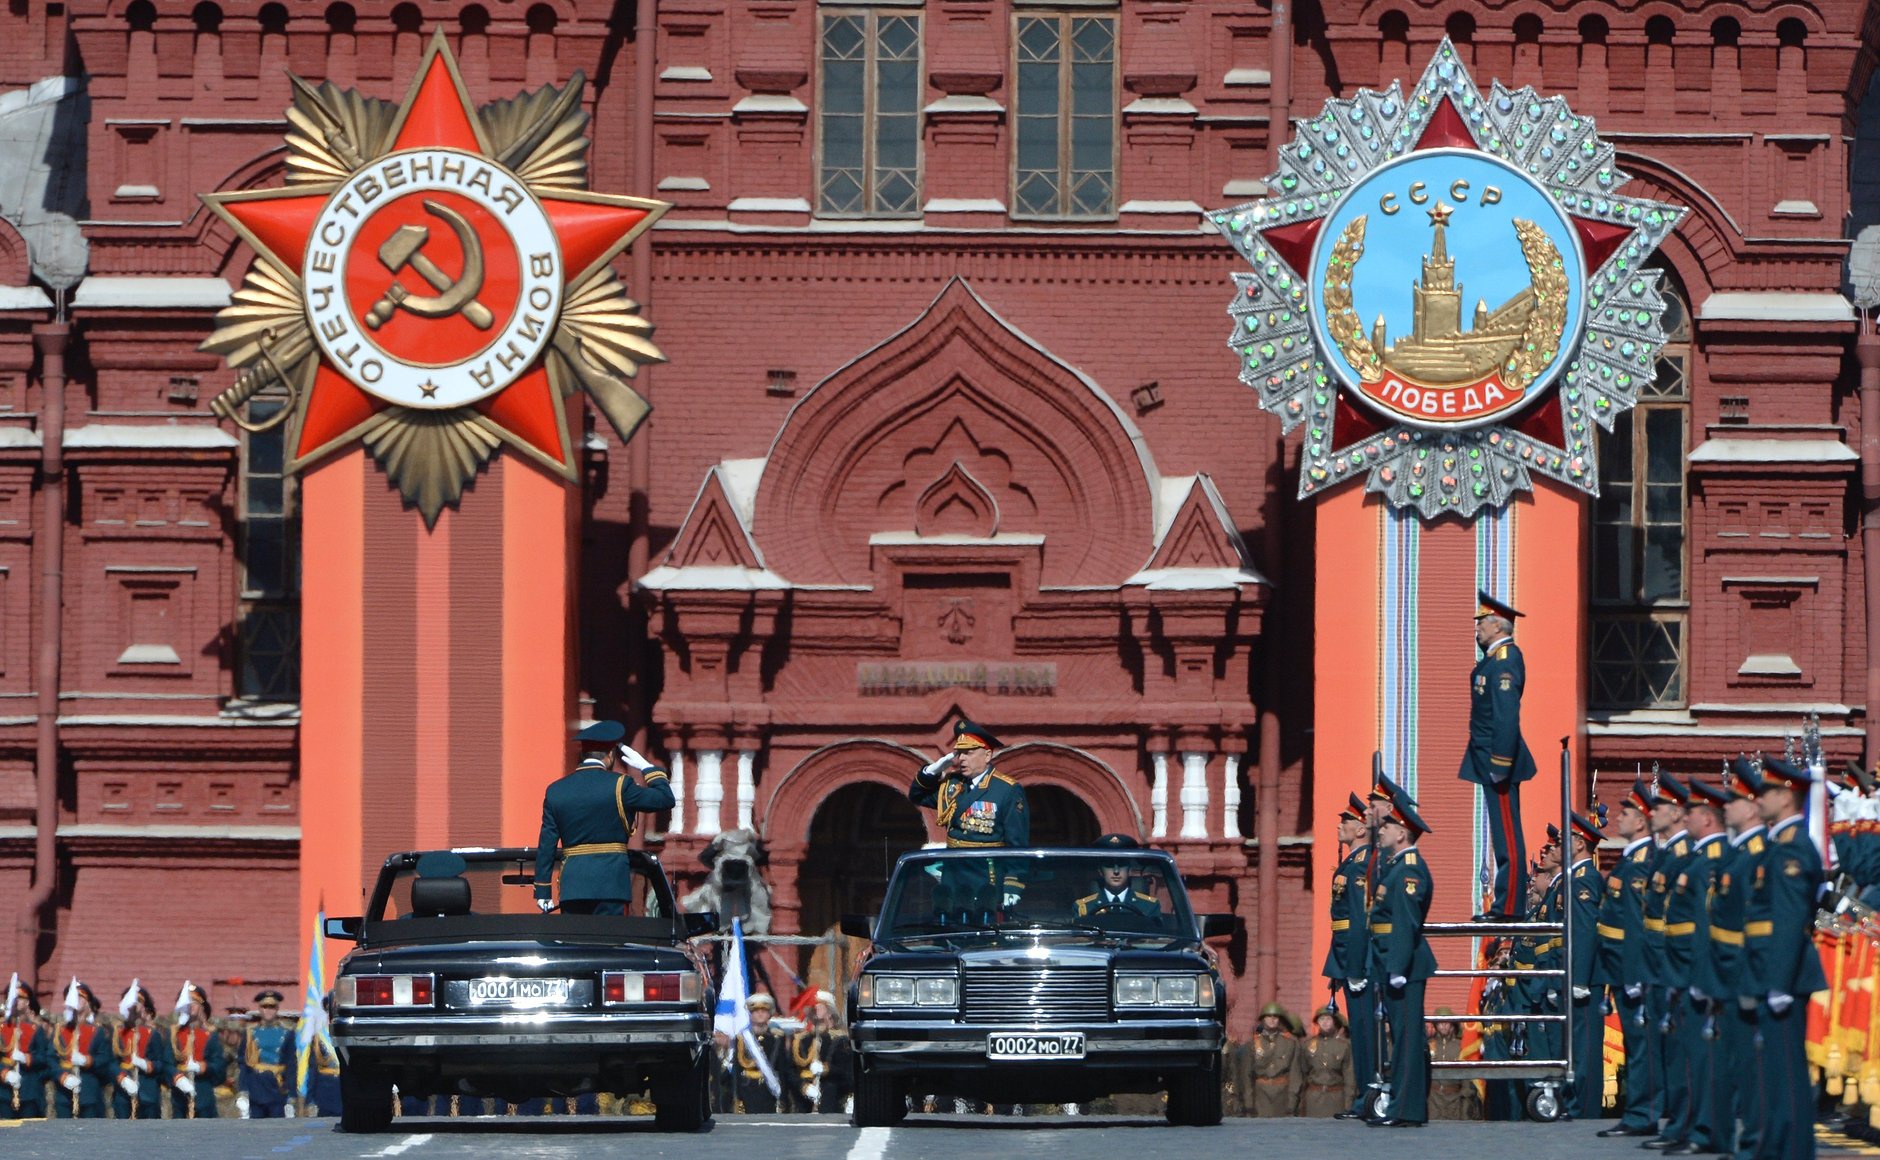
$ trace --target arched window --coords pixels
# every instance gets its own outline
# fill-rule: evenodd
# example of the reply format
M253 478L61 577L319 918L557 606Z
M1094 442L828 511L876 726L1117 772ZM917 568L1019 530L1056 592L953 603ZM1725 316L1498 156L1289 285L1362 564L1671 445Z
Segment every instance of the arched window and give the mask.
M257 703L298 702L299 586L299 530L294 479L285 470L287 424L278 424L265 431L243 433L240 506L241 584L239 613L236 694L239 699ZM247 419L257 426L277 417L288 400L265 391L247 404Z
M1592 704L1607 708L1673 707L1684 704L1689 598L1687 571L1688 496L1686 462L1690 437L1691 328L1687 295L1668 269L1663 280L1665 344L1653 380L1641 386L1637 406L1616 418L1611 432L1600 435L1600 496L1594 504L1592 566Z

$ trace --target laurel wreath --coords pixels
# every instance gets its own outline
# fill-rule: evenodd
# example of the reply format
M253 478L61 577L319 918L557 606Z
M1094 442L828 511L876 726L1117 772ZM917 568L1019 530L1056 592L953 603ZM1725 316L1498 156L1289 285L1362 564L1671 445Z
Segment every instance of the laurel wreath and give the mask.
M1382 375L1381 357L1363 333L1361 323L1353 308L1352 281L1358 261L1362 258L1368 215L1358 215L1340 234L1328 263L1325 284L1322 294L1327 330L1351 365L1357 370L1363 383L1379 382Z

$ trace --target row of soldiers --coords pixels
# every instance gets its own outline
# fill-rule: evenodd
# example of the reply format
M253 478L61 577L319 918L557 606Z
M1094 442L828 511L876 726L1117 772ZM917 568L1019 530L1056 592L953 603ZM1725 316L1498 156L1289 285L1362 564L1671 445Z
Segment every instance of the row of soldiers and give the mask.
M1229 1046L1225 1063L1225 1102L1227 1115L1268 1118L1285 1117L1334 1118L1358 1102L1357 1067L1345 1017L1333 1003L1314 1012L1314 1033L1308 1038L1301 1023L1278 1003L1269 1003L1263 1010L1253 1040ZM1473 1082L1432 1082L1429 1099L1429 1117L1436 1120L1482 1120L1480 1096ZM1429 1026L1428 1052L1432 1061L1460 1060L1463 1049L1460 1025L1451 1009L1442 1006Z
M294 1029L280 1018L281 994L273 990L260 992L253 1015L216 1027L207 989L186 981L169 1020L160 1020L150 992L134 980L120 1001L117 1021L101 1018L102 1004L90 986L74 977L66 991L61 1016L55 1021L41 1014L36 991L16 975L10 981L0 1023L0 1120L38 1118L162 1119L167 1101L170 1118L215 1118L222 1114L217 1091L233 1091L233 1105L240 1115L259 1118L291 1116L297 1058ZM327 1116L339 1112L338 1061L316 1036L309 1101Z

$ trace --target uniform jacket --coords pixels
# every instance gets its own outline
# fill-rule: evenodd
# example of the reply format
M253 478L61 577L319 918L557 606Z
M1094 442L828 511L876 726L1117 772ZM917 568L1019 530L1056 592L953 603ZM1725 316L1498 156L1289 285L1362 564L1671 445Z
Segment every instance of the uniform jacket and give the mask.
M1756 993L1746 983L1747 962L1744 929L1748 899L1757 866L1761 863L1766 844L1766 829L1759 826L1745 831L1729 844L1718 867L1707 919L1710 931L1711 973L1718 987L1711 997L1725 1000Z
M1592 975L1597 982L1618 987L1643 984L1646 978L1643 914L1644 895L1649 886L1651 867L1656 855L1655 844L1647 837L1638 839L1627 846L1613 870L1607 875L1595 929L1600 941Z
M1350 1108L1357 1096L1351 1040L1338 1036L1315 1035L1303 1045L1304 1087L1300 1094L1299 1114L1306 1116L1328 1117Z
M194 1103L199 1117L215 1114L215 1087L227 1081L227 1064L221 1037L214 1027L193 1023L172 1028L169 1033L172 1072L171 1087L177 1078L188 1076L195 1087Z
M1805 1004L1810 993L1828 988L1813 939L1813 921L1823 873L1820 858L1799 816L1779 822L1771 828L1761 863L1754 869L1745 920L1745 933L1751 994L1781 992Z
M120 1027L114 1032L113 1046L117 1059L119 1078L135 1077L138 1089L136 1099L139 1104L154 1106L160 1104L163 1088L171 1081L173 1061L167 1035L164 1030L149 1023L134 1027ZM126 1094L121 1087L116 1090L118 1094Z
M1383 981L1399 975L1409 980L1424 980L1433 976L1436 969L1435 957L1421 931L1431 902L1431 874L1421 855L1413 846L1378 864L1379 882L1374 890L1374 900L1370 914L1371 954L1375 976Z
M70 1072L80 1077L79 1101L81 1106L101 1103L104 1094L115 1081L117 1071L110 1030L91 1022L81 1021L71 1026L62 1025L53 1033L54 1044L61 1075L53 1077L57 1081ZM53 1098L69 1100L71 1094L63 1085L54 1087Z
M773 1099L762 1069L744 1037L740 1035L734 1040L732 1053L733 1057L732 1085L736 1099L745 1106L746 1111L773 1109ZM789 1043L774 1026L767 1026L761 1034L753 1026L750 1037L779 1082L782 1091L774 1099L774 1108L787 1109L792 1098L792 1076L788 1061Z
M1323 977L1339 980L1366 977L1368 965L1369 913L1368 909L1369 887L1366 871L1369 848L1368 844L1356 844L1336 869L1332 883L1330 901L1331 939L1322 973Z
M1303 1083L1305 1049L1301 1041L1285 1031L1270 1035L1258 1030L1251 1040L1251 1102L1254 1115L1261 1117L1291 1116L1297 1114L1298 1100Z
M1107 888L1100 887L1098 891L1075 900L1075 917L1080 918L1090 917L1103 908L1122 909L1139 915L1160 916L1160 906L1154 896L1125 887L1120 901L1110 899Z
M1601 878L1595 860L1588 858L1575 863L1568 877L1572 892L1571 922L1573 939L1572 960L1568 965L1570 986L1593 987L1594 961L1598 948L1596 931L1601 895Z
M936 820L946 834L947 847L1021 847L1030 845L1029 815L1025 791L1014 779L990 767L977 779L970 781L963 777L930 777L918 772L909 787L908 798L917 806L936 809Z
M296 1057L293 1030L284 1023L277 1021L270 1024L257 1023L244 1029L241 1069L241 1088L254 1101L270 1103L286 1099L292 1090L287 1073L294 1065Z
M635 812L655 812L672 809L675 803L666 772L656 767L645 771L645 785L636 784L630 777L610 771L598 760L589 760L549 786L545 793L535 872L535 897L550 898L554 859L558 844L563 852L560 897L564 900L629 900L632 895L632 875L626 851Z
M56 1057L50 1036L38 1020L29 1016L12 1021L0 1022L0 1070L11 1069L20 1072L21 1082L18 1092L21 1115L44 1116L45 1087L53 1079ZM13 1089L0 1086L0 1115L12 1111Z
M1644 900L1645 952L1646 980L1661 985L1669 984L1669 967L1665 951L1665 916L1672 886L1689 861L1692 843L1686 833L1679 831L1662 845L1653 863Z
M1486 786L1530 780L1538 768L1520 732L1520 706L1525 684L1525 666L1520 649L1508 638L1492 646L1472 669L1469 741L1458 773L1461 779Z
M1709 946L1711 939L1708 914L1708 905L1728 847L1726 838L1719 834L1696 841L1682 869L1671 883L1665 918L1665 944L1668 973L1661 981L1675 987L1696 987L1709 997L1718 997L1722 989L1714 971Z
M837 1028L819 1031L806 1027L791 1038L789 1046L791 1068L786 1084L795 1088L798 1110L809 1112L840 1112L851 1089L852 1050L847 1035Z

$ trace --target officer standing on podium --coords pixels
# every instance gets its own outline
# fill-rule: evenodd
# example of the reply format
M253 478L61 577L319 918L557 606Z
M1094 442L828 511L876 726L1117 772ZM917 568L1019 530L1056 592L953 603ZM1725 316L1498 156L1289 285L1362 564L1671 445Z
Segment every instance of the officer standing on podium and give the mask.
M635 829L634 813L670 810L675 803L667 772L622 743L627 731L618 721L599 721L575 735L584 757L575 770L551 784L545 793L535 872L535 898L544 913L555 908L551 895L554 862L558 845L563 859L560 888L560 908L563 914L624 915L633 889L627 843ZM643 786L611 768L615 746L628 765L646 778Z
M1370 917L1372 974L1382 988L1391 1047L1391 1090L1385 1118L1371 1122L1384 1127L1423 1127L1428 1118L1429 1056L1424 1016L1426 981L1435 975L1436 960L1422 932L1431 902L1432 877L1413 844L1421 834L1430 833L1408 793L1390 784L1390 800L1376 829L1381 854Z
M1518 922L1525 916L1527 856L1521 821L1519 785L1534 776L1538 768L1521 734L1520 709L1525 686L1525 660L1513 640L1514 620L1523 614L1485 593L1479 593L1474 635L1483 655L1472 670L1469 740L1458 774L1460 779L1482 786L1496 867L1489 910L1483 917Z
M1331 941L1322 974L1345 999L1356 1091L1352 1104L1334 1116L1343 1119L1361 1118L1376 1079L1375 1032L1375 994L1369 988L1370 827L1366 802L1352 792L1347 808L1338 815L1338 839L1348 850L1335 872L1330 893Z

